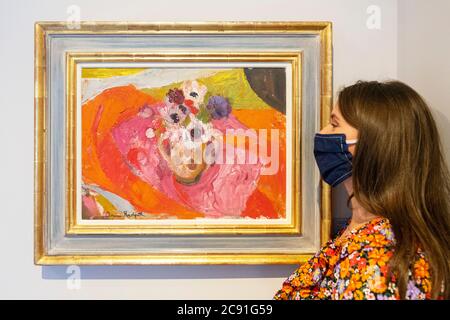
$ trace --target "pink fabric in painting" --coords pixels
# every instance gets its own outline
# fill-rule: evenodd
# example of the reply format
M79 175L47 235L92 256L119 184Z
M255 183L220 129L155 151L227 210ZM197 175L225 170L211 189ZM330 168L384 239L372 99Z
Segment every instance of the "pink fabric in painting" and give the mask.
M161 118L157 110L165 104L158 104L144 107L136 116L118 125L113 129L112 134L118 148L124 159L134 173L158 190L162 192L172 199L198 211L203 212L205 216L218 218L228 216L239 216L245 209L248 198L255 190L260 173L261 164L215 164L209 167L201 176L198 182L192 185L185 185L177 182L167 164L158 151L156 137L150 138L145 134L149 128L154 128ZM226 129L248 129L231 114L227 118L212 121L214 127L224 133ZM236 155L238 150L234 146Z

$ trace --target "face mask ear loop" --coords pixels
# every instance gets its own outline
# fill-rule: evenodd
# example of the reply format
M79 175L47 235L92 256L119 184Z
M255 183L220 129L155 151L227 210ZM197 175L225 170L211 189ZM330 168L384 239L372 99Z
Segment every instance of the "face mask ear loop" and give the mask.
M356 139L352 139L354 140L346 140L346 144L350 145L351 144L356 144L358 140Z

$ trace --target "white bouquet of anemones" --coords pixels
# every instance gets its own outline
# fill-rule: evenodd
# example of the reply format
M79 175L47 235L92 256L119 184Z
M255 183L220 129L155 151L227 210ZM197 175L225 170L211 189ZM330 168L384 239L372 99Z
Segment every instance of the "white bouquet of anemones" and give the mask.
M158 110L162 119L161 124L162 128L159 128L155 131L160 133L158 137L158 143L161 154L166 161L169 167L174 173L178 181L185 183L193 183L198 180L200 175L208 166L203 160L205 151L207 145L218 140L222 139L222 134L219 130L215 129L211 121L213 119L220 119L228 116L231 111L231 106L227 98L217 95L213 95L209 97L207 104L204 104L204 99L208 91L206 86L199 84L197 81L189 80L183 83L181 89L175 88L170 89L166 95L164 106Z

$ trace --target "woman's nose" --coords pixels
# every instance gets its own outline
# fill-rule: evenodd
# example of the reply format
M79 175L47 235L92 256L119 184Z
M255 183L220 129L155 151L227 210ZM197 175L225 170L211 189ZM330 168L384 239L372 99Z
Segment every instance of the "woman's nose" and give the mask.
M322 134L328 134L332 132L332 126L333 125L329 124L327 125L323 128L322 129L319 133Z

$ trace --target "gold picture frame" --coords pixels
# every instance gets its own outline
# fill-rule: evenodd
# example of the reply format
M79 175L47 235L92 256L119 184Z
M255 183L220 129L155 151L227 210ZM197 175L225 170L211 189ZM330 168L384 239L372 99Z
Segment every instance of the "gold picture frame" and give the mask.
M74 239L89 235L98 236L107 235L133 237L142 237L152 235L204 235L245 236L270 234L302 236L302 186L303 179L301 161L302 144L300 138L302 131L302 87L302 72L303 50L283 51L259 51L221 52L183 51L171 52L166 50L112 51L94 51L77 48L63 51L65 78L64 96L65 108L64 128L65 136L63 145L64 153L64 210L50 213L53 199L50 186L52 170L49 160L52 156L51 145L57 138L51 135L58 130L52 128L52 116L49 104L51 95L49 77L52 63L48 49L52 37L88 36L99 35L109 36L186 35L278 35L312 35L318 38L317 77L320 81L317 99L320 128L327 123L332 103L332 63L331 22L211 22L189 23L149 23L83 22L76 28L64 22L37 22L35 28L35 258L35 263L43 265L50 264L277 264L298 263L308 258L314 251L310 249L296 252L279 250L241 250L233 253L222 249L193 252L184 249L172 248L152 253L130 247L128 251L123 250L103 252L95 247L87 251L70 248L62 252L58 252L56 236L53 236L53 221L64 220L64 228L60 233L64 239ZM292 64L292 98L294 126L292 160L293 164L292 181L293 221L285 226L267 225L256 227L247 225L226 227L222 225L216 226L186 225L181 227L144 225L81 225L77 223L76 210L77 189L76 185L77 165L76 132L77 84L77 64L82 62L179 61L284 61ZM320 245L328 240L331 226L330 189L326 184L320 183L319 232ZM60 214L57 220L52 214Z

